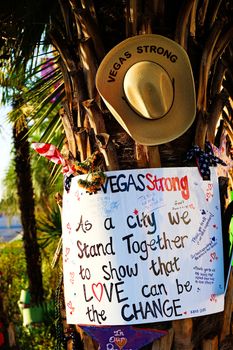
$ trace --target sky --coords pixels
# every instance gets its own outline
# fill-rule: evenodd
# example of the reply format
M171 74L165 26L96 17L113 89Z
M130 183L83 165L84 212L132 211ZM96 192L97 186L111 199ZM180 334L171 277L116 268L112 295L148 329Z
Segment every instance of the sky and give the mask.
M2 181L8 168L8 166L10 158L10 154L12 145L11 132L11 125L7 122L6 117L7 119L7 112L11 109L8 107L1 107L0 110L0 200L2 197L3 188Z

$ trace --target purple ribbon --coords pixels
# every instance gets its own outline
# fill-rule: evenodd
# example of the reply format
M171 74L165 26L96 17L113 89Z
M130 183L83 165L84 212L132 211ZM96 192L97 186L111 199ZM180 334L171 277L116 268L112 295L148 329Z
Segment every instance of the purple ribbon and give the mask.
M142 347L167 334L167 331L163 330L152 329L138 328L131 326L104 326L100 327L92 326L80 326L84 331L96 341L99 345L98 350L138 350L142 348Z

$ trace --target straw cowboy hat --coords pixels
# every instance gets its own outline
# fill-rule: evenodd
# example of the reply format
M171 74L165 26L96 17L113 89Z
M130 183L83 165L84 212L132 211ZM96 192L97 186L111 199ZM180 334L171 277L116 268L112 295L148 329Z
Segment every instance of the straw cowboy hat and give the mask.
M111 50L105 57L101 63L97 72L96 81L96 86L106 105L112 114L133 139L139 143L146 145L156 145L168 142L182 135L191 125L195 117L195 90L192 71L188 56L183 48L175 42L165 37L152 34L140 35L126 39Z

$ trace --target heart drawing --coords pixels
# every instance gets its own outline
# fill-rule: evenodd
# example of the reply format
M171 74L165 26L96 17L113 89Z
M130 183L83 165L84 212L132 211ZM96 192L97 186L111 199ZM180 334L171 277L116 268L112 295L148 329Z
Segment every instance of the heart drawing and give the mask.
M96 283L98 284L93 283L92 286L92 290L93 294L98 301L100 302L102 298L103 292L103 285L100 283Z
M71 301L70 300L67 304L67 306L71 311L70 312L71 316L72 314L75 310L75 306L74 308Z
M127 342L127 338L123 337L121 338L116 338L114 342L115 342L115 343L118 347L120 350L122 350L124 346L125 346Z
M70 272L70 281L73 285L74 284L74 280L75 274L74 272Z
M70 252L70 248L68 247L66 247L65 250L65 262L67 262L69 258L68 257L68 256Z

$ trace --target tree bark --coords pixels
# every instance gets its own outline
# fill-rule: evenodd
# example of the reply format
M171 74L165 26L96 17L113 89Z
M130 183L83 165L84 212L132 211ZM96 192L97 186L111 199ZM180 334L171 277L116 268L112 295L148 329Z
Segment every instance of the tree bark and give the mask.
M43 288L41 266L41 259L39 247L37 241L36 225L34 209L35 208L34 197L31 175L29 144L27 138L27 134L28 130L24 116L23 116L14 124L13 135L15 150L15 168L17 176L17 187L21 217L21 221L23 230L23 240L26 258L27 271L29 284L29 288L31 296L31 304L43 302Z
M201 3L197 0L184 1L179 5L175 1L167 2L160 0L130 0L124 1L124 26L120 27L123 21L117 21L115 14L119 10L120 2L116 5L101 2L94 10L94 1L83 1L70 0L70 11L73 23L73 27L69 25L71 18L66 23L66 28L76 28L76 32L69 30L69 38L65 32L60 43L55 34L53 43L60 53L63 60L61 67L64 77L66 96L62 118L71 154L74 158L84 160L85 156L92 150L100 149L105 158L107 170L168 166L184 166L185 155L193 143L204 149L206 140L215 142L215 131L218 120L229 99L229 88L220 93L219 73L217 67L221 66L221 78L227 86L224 79L225 73L228 67L222 59L229 41L231 29L229 24L221 12L225 2L220 0L218 6L207 0ZM188 54L192 65L197 94L197 110L196 121L186 133L176 140L156 147L152 146L148 147L135 143L117 123L100 100L94 82L97 66L104 54L120 41L130 36L145 33L153 33L163 35L175 40L183 46ZM152 345L152 350L189 350L196 349L200 350L217 349L219 342L218 332L220 327L221 315L207 318L178 320L173 322L168 334ZM116 20L116 32L113 33L115 23L104 27L99 18L104 13L106 17ZM85 336L85 348L89 350L95 347ZM229 310L227 320L226 333L222 333L221 341L229 332ZM76 42L77 47L74 58L72 48L67 44ZM228 304L231 305L231 299L228 294ZM101 37L99 28L104 31ZM126 33L120 35L122 28ZM73 74L79 68L79 74ZM81 80L77 82L78 75Z

